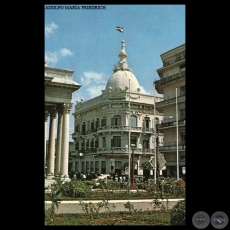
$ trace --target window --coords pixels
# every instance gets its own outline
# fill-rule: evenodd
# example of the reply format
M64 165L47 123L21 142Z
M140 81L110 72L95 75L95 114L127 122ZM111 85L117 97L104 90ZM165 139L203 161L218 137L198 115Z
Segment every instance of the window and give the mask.
M99 126L99 121L100 123L99 118L97 118L96 123L96 130Z
M137 120L136 116L131 116L130 119L130 127L136 127L137 125Z
M185 145L186 141L186 134L184 133L181 135L182 145Z
M149 131L150 126L149 123L150 125L150 121L149 117L145 117L143 121L143 128L145 131Z
M95 173L99 173L99 161L95 161Z
M104 174L106 173L106 163L107 162L103 161L101 163L101 173Z
M90 172L94 172L94 161L91 161L90 164Z
M180 87L180 96L185 96L186 90L185 86L181 86L183 87Z
M90 121L88 121L87 124L87 130L91 130L90 127Z
M82 127L82 135L85 135L85 122L83 122Z
M112 140L111 138L111 147L121 147L121 136L114 136Z
M75 132L79 132L80 130L79 131L80 124L77 124L75 128Z
M136 144L137 142L136 137L132 137L131 135L130 144L135 144L135 147L137 147Z
M89 139L87 139L86 144L86 150L89 149Z
M106 118L105 115L101 121L101 126L106 126Z
M94 128L94 119L91 123L91 129L93 132Z
M75 150L79 150L79 141L76 141L75 146Z
M92 139L90 143L90 147L93 148L94 148L94 140Z
M122 162L120 161L115 161L115 169L120 169L122 166Z
M111 120L111 124L112 126L121 125L121 116L119 115L115 115Z
M102 137L102 147L105 148L106 148L106 137Z
M85 150L85 141L83 140L81 144L81 150Z
M86 172L89 173L89 161L86 161Z
M181 120L185 119L186 115L186 113L185 109L180 109L180 118Z
M143 147L144 151L148 151L147 150L149 147L149 140L143 140Z
M95 148L99 148L99 142L98 137L95 141Z

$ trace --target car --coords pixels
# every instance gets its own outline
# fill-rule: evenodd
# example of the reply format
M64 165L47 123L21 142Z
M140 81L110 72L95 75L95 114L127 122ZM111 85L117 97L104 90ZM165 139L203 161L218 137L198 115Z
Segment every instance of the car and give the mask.
M107 181L110 180L112 180L112 178L110 174L101 174L101 175L94 179L92 179L96 182L100 180L101 179L102 180L107 179Z

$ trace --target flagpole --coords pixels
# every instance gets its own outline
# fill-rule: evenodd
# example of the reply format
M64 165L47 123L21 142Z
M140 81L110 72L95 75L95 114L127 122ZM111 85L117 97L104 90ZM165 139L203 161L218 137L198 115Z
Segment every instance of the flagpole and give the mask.
M128 135L128 156L129 154L128 158L128 162L129 164L128 169L129 167L128 176L128 189L130 189L130 78L129 81L129 108L128 123L128 132L129 130Z
M177 158L177 182L179 179L179 161L178 146L178 109L177 94L177 87L176 89L176 144Z
M157 162L156 159L156 132L155 117L155 82L154 84L154 123L153 121L154 127L153 126L154 131L153 129L154 133L154 182L156 185L156 168L157 170L156 165L157 167L156 162Z

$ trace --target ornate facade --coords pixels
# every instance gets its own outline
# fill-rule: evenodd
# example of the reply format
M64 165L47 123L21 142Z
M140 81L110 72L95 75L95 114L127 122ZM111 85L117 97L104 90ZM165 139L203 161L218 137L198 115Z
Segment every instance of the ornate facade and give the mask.
M156 103L156 109L160 112L164 114L164 117L161 124L158 125L158 130L164 134L164 145L159 147L159 151L164 154L165 159L167 163L165 174L165 176L171 176L177 178L184 178L185 174L186 144L186 115L185 111L186 101L186 81L185 50L185 44L184 44L161 55L161 58L163 63L163 67L157 70L160 80L156 80L154 83L158 93L163 94L163 100Z
M64 176L68 176L69 147L69 116L72 105L71 101L72 97L72 93L82 87L77 83L72 80L73 71L54 68L48 67L45 66L44 80L45 86L45 102L44 111L45 115L44 124L44 170L45 178L51 179L60 172ZM46 148L46 143L47 123L48 117L50 117L49 132L48 130L49 136L48 148ZM58 120L55 119L58 115ZM50 150L47 153L46 149ZM57 135L57 140L55 140Z
M142 167L144 162L149 162L154 153L155 144L154 131L154 124L162 122L162 114L154 109L155 101L161 101L162 97L155 97L152 95L142 93L137 79L134 75L126 60L127 55L125 49L125 42L121 41L121 50L118 56L120 59L117 65L114 66L113 73L107 82L105 90L102 90L101 95L87 101L81 101L76 103L74 115L74 132L72 135L75 145L75 150L71 153L69 163L69 171L78 171L84 173L93 172L105 174L112 173L116 173L120 175L128 174L128 170L131 169L131 157L134 161L134 175L142 175L148 178L153 174L153 170L146 170ZM163 143L163 137L159 135L158 141Z

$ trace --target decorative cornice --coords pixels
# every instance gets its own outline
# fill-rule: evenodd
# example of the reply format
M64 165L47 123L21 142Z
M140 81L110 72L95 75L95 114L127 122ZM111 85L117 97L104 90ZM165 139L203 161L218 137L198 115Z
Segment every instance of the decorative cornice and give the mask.
M46 70L45 75L46 77L59 78L68 80L72 80L72 75L63 74L59 73L60 74L48 72Z
M59 88L55 88L55 91L54 89L49 87L50 88L45 88L45 96L58 97L72 99L72 91L68 90L69 89Z

